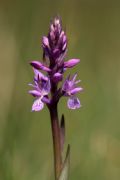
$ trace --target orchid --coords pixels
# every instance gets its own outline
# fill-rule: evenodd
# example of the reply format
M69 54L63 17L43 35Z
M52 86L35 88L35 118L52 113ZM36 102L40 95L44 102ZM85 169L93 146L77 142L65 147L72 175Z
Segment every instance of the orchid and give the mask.
M48 35L49 36L43 36L42 40L43 54L44 59L43 63L39 61L35 60L30 62L30 63L33 67L35 72L35 74L39 74L38 79L39 80L35 81L36 86L42 82L43 76L40 71L41 70L47 74L48 81L42 83L44 90L44 85L48 84L47 85L51 88L51 92L54 91L54 93L58 93L57 97L61 98L64 94L65 95L72 97L68 99L68 108L72 109L76 109L81 107L79 99L72 96L75 94L82 91L82 87L76 87L76 85L78 81L76 83L75 80L77 75L76 73L70 81L70 77L69 77L64 81L63 86L61 88L63 92L61 96L61 92L57 90L57 84L61 81L63 80L63 75L65 71L69 68L72 68L80 62L80 60L78 59L71 59L67 61L65 61L65 57L67 52L67 37L65 33L62 29L61 20L60 18L56 17L52 22L50 25L50 29ZM32 107L32 111L39 111L43 109L44 105L42 101L45 92L41 95L37 96L40 92L41 91L39 88L39 92L38 94L38 90L35 95L35 90L33 91L29 91L29 93L35 96L36 98L36 96L41 97L35 101ZM52 99L48 99L48 102L55 103L56 103L55 95L50 98ZM50 90L45 93L47 93L46 95L50 94ZM53 84L56 83L56 86ZM59 101L59 99L56 100Z
M74 95L77 94L79 91L80 93L83 89L82 87L78 87L76 86L80 81L81 80L75 81L77 76L77 74L75 74L70 80L70 76L68 76L64 83L62 87L63 94L66 96L70 96L69 97L67 104L69 109L75 109L80 108L81 104L80 105L80 100Z
M47 97L46 96L49 94L51 87L49 78L48 78L42 74L42 73L35 69L34 70L34 74L35 72L34 79L34 84L28 84L34 88L34 90L30 90L29 93L35 97L36 97L36 99L33 104L32 107L32 111L39 111L43 109L44 105L44 97L46 97L47 100ZM47 103L49 101L48 99ZM43 99L43 103L42 101Z
M62 153L64 142L64 134L65 130L64 123L64 115L62 115L61 122L60 126L58 115L57 106L60 99L65 96L68 97L67 105L69 109L77 109L81 107L81 104L79 99L76 95L84 89L80 86L77 85L81 81L76 79L77 73L72 76L69 75L64 81L64 73L70 68L72 68L77 65L80 61L80 59L74 58L66 61L66 59L68 40L66 34L62 28L62 23L60 17L56 17L51 21L49 31L47 36L43 36L42 40L43 56L43 61L41 62L37 60L33 60L29 63L33 68L34 74L33 83L29 85L33 88L29 92L35 99L32 106L32 111L41 111L44 107L45 103L49 109L51 120L51 124L53 140L54 156L55 176L55 180L63 180L63 179L67 180L67 176L65 172L67 171L65 167L68 161L69 157L69 145L65 161L63 161L62 157Z

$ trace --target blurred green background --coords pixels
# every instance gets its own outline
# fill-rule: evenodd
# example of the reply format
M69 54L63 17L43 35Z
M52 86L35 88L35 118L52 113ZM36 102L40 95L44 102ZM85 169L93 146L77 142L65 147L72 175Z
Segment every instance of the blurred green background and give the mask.
M0 180L53 180L53 165L52 142L49 115L47 108L38 113L30 113L33 99L27 92L29 90L28 83L32 82L33 74L32 69L29 65L29 61L33 59L41 59L42 55L41 40L42 36L47 34L50 20L53 17L58 14L62 17L64 27L66 31L69 41L67 59L75 57L81 59L80 64L71 71L71 73L78 72L84 92L79 95L82 106L80 110L71 111L67 109L66 102L66 98L62 99L59 104L59 116L64 112L66 119L66 144L71 143L71 159L70 180L120 180L120 5L119 1L75 0L31 0L27 1L23 0L0 0Z

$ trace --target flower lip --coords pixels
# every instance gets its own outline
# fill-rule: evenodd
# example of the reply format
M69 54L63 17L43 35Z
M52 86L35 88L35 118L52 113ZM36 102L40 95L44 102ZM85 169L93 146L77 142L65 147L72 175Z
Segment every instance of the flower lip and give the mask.
M41 98L39 98L35 100L32 106L32 111L39 111L43 109L44 108L44 104L41 100Z
M74 109L72 110L80 108L81 106L80 100L76 97L71 97L70 99L69 97L67 104L69 109Z

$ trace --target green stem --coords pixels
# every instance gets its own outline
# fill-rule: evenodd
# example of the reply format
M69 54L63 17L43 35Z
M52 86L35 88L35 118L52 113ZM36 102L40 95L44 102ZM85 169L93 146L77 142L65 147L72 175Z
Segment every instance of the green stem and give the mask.
M53 106L49 109L50 111L51 121L52 135L53 139L53 143L54 159L54 166L55 176L55 180L58 180L58 178L60 174L62 166L62 160L61 151L60 136L60 131L59 122L57 109L57 105L56 104L53 108Z

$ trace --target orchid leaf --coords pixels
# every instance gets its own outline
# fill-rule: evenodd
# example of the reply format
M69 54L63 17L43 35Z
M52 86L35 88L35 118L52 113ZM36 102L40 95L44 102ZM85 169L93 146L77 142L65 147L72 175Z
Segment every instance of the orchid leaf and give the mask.
M63 150L65 139L65 122L64 115L62 115L61 120L60 129L61 143L61 153Z
M68 145L67 151L65 159L61 173L58 179L59 180L68 180L69 176L69 172L70 160L70 145Z

